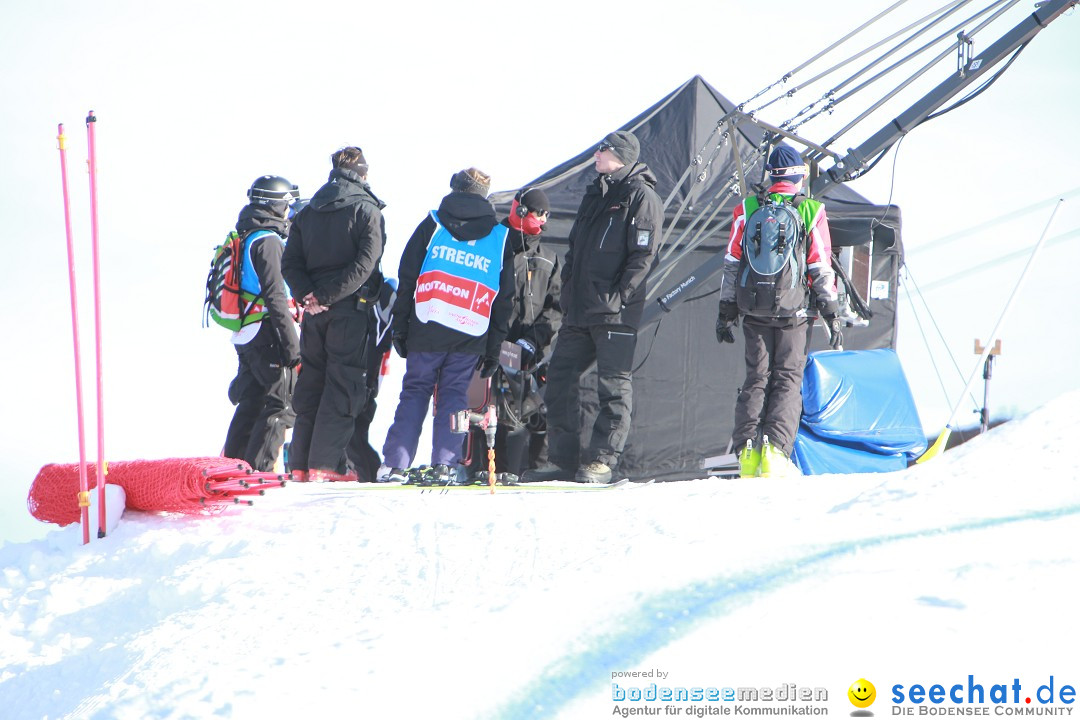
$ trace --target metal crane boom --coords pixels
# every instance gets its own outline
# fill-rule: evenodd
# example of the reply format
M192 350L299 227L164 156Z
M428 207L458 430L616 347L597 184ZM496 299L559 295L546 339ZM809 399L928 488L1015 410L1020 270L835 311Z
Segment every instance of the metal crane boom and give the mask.
M879 156L909 132L969 86L983 78L992 68L1031 39L1053 21L1080 2L1080 0L1046 0L1036 4L1036 11L1013 28L943 82L857 147L851 150L810 182L811 196L819 196L830 187L851 180L867 168L867 161ZM685 277L657 294L657 302L646 307L642 322L643 327L658 321L662 315L672 310L692 295L690 291L700 286L723 267L723 253L718 253ZM811 148L810 160L815 164L827 154L836 157L833 153L809 144ZM745 117L748 121L763 125L757 118Z
M866 167L867 160L875 157L888 149L902 137L966 88L980 79L1002 60L1029 41L1052 21L1077 4L1078 0L1049 0L1038 4L1036 11L1000 38L966 65L963 70L952 75L865 141L842 158L810 183L811 195L817 196L833 185L850 180Z

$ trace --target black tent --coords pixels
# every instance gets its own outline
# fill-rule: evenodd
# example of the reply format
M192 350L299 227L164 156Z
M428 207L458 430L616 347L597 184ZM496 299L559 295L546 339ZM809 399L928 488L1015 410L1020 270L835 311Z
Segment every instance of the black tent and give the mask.
M728 454L736 393L744 375L742 334L733 345L717 345L713 329L717 312L716 294L731 215L739 198L764 180L764 163L771 145L786 135L793 145L818 146L743 114L698 75L621 127L634 132L641 142L641 158L658 178L657 192L666 203L665 240L647 288L649 300L639 338L634 369L634 419L619 471L634 476L717 466L716 457ZM844 331L846 349L895 348L896 338L896 287L902 256L899 209L894 206L877 206L843 185L832 185L821 198L826 204L837 263L850 279L850 287L868 307L870 319ZM551 202L551 212L544 241L563 249L585 188L594 180L593 150L601 138L592 138L587 149L525 185L544 189ZM505 214L515 191L496 193L490 199ZM826 348L823 329L817 329L813 350ZM582 428L592 426L588 408Z

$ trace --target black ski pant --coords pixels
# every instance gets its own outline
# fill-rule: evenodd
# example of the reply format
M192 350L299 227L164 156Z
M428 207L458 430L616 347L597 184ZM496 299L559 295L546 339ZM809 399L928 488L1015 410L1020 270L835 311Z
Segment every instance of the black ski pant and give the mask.
M637 338L636 328L626 325L564 325L560 330L549 366L545 394L550 462L568 470L596 460L614 468L622 452L630 429L632 408L632 367ZM580 380L593 362L596 362L598 411L586 449L582 449Z
M374 418L378 403L373 399L369 399L364 408L357 417L354 424L354 431L346 447L346 454L350 464L357 474L360 482L374 482L381 463L381 458L377 450L370 444L369 435L370 425Z
M524 426L514 429L500 423L496 431L494 448L495 452L495 468L497 473L508 472L519 476L528 467L526 453L529 437L529 429ZM487 438L485 432L478 428L472 428L469 437L468 469L470 473L487 472L489 465L487 454Z
M743 329L745 348L746 377L736 402L733 436L733 446L736 453L745 446L748 439L754 442L755 448L760 446L761 437L767 435L771 445L780 449L790 458L802 413L801 388L813 322L811 318L763 318L743 316Z
M497 405L499 418L494 441L496 473L510 473L520 476L525 470L536 466L531 447L534 435L534 427L543 426L543 408L541 396L532 390L533 384L532 373L513 373L501 368L491 379L491 401ZM487 437L483 429L474 426L470 432L467 457L469 473L474 473L488 470ZM483 408L473 408L479 411Z
M261 472L271 472L283 443L286 429L293 425L295 417L290 402L296 377L295 371L282 366L280 348L275 344L249 344L236 346L238 358L238 372L229 387L229 398L236 406L226 437L223 453L226 457L244 460L254 469Z
M366 363L368 400L363 409L356 417L353 434L346 448L347 457L361 482L374 482L381 463L380 453L370 444L369 433L370 426L374 419L377 409L376 399L379 391L381 370L383 355L376 346L374 332L370 332ZM369 323L372 318L369 313Z
M349 469L346 448L355 432L356 420L367 404L369 393L366 380L366 367L368 315L365 307L350 299L338 302L322 313L305 315L302 321L300 342L302 363L293 398L296 418L290 450L290 468L301 470L315 469L343 473Z

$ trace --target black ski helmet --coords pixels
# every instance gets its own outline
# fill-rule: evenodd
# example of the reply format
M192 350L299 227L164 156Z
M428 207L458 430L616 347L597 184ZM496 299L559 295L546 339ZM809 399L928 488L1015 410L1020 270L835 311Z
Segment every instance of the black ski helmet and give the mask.
M247 193L249 200L252 204L265 204L271 201L283 201L291 206L299 197L298 187L281 176L264 175L253 182Z

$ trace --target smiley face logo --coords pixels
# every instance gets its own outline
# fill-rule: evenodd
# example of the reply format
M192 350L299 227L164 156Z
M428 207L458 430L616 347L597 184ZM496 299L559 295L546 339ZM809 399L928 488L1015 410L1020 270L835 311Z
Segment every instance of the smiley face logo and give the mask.
M873 684L865 679L860 679L851 685L848 691L848 696L851 703L858 708L867 708L876 700L876 690Z

